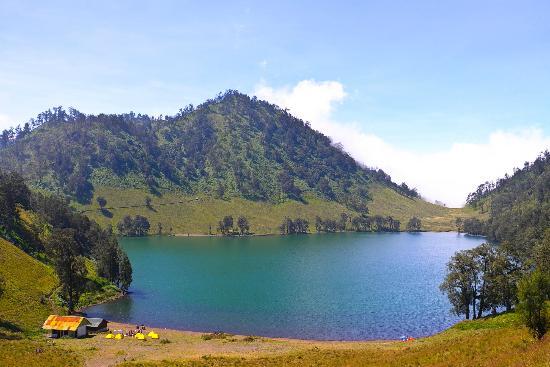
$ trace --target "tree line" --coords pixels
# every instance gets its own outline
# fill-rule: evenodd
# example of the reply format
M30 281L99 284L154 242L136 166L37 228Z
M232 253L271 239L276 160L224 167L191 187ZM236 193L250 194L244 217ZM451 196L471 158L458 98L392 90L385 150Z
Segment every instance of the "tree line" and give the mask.
M315 231L319 233L324 232L330 233L347 231L366 232L396 232L400 230L401 222L390 216L384 217L379 215L371 216L365 215L353 216L343 212L338 219L324 218L316 215L315 222ZM280 234L292 234L309 233L309 221L303 218L299 218L292 219L286 216L279 227ZM414 232L420 231L422 226L420 218L412 217L407 224L407 231Z
M68 204L68 200L60 197L30 191L22 177L16 173L5 173L0 171L0 236L13 243L32 256L45 261L53 266L60 282L60 298L70 313L74 310L82 293L93 285L87 278L86 260L90 258L96 265L98 274L116 284L123 292L127 291L132 281L132 267L125 252L120 247L114 234L108 230L104 230L95 222L73 210ZM20 212L32 213L26 217L31 218L31 222L23 222Z

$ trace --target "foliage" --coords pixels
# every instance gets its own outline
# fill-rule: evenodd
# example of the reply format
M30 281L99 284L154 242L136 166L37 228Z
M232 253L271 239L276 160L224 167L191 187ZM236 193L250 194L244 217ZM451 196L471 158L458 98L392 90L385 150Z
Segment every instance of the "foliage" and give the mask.
M469 320L471 314L474 319L482 317L484 312L489 311L495 314L499 308L504 307L509 311L516 300L516 284L519 277L524 271L520 262L514 254L511 246L504 245L498 247L485 243L473 249L460 251L453 256L447 265L447 273L443 282L440 287L441 291L447 294L452 307L452 311L458 316L463 315Z
M109 231L101 229L97 223L78 213L68 206L67 200L63 198L30 191L20 176L14 173L4 174L0 172L1 204L7 214L0 229L0 235L15 244L27 253L53 266L61 286L59 296L71 312L77 306L81 295L87 291L88 281L88 269L85 264L88 259L93 259L97 265L99 275L103 276L116 283L127 283L129 278L121 279L116 264L117 254L123 254L114 235ZM125 264L130 269L125 272L131 274L131 265Z
M218 231L220 231L223 235L227 235L233 232L233 223L234 221L232 216L225 216L218 224Z
M550 274L537 270L522 279L519 283L518 292L519 303L518 304L518 311L523 321L535 338L541 339L547 331L550 325Z
M104 197L100 196L99 195L96 199L96 200L98 204L101 208L104 208L107 203L106 199Z
M476 232L485 234L490 240L500 242L508 241L522 247L525 254L530 255L534 244L542 239L545 230L550 227L550 152L545 151L531 163L525 162L524 167L520 169L515 169L512 176L507 175L493 183L485 183L479 186L477 190L469 195L467 201L470 206L488 211L489 219L481 226L474 226ZM467 227L464 231L469 232Z
M73 312L80 296L84 290L84 284L87 271L85 265L83 256L80 255L80 250L75 239L75 231L71 229L54 229L51 236L46 243L46 249L49 256L53 261L54 267L62 288L61 292L62 300L66 303L69 313Z
M283 221L280 226L280 233L284 235L295 234L305 234L309 232L309 223L307 219L301 218L297 218L293 220L287 217Z
M124 236L144 236L148 234L150 228L150 224L147 218L138 214L134 217L127 215L117 224L117 228L120 234Z
M287 111L265 102L231 90L194 108L187 107L174 116L156 117L138 114L85 115L73 109L66 111L59 107L41 113L22 128L4 130L0 140L0 168L22 172L33 186L53 192L67 194L81 203L90 203L97 183L96 178L102 175L111 185L146 189L156 195L161 187L170 190L179 189L189 194L205 193L221 199L239 197L250 200L276 203L286 200L304 201L304 192L310 192L341 204L361 213L369 200L368 185L374 182L380 183L409 198L419 198L417 191L404 184L395 184L384 171L361 166L326 136L312 129L309 124L292 116Z
M407 226L407 231L412 232L417 232L421 230L422 224L420 219L416 217L413 217L408 221Z
M240 215L237 221L237 225L239 229L241 235L248 234L249 232L250 226L246 217Z

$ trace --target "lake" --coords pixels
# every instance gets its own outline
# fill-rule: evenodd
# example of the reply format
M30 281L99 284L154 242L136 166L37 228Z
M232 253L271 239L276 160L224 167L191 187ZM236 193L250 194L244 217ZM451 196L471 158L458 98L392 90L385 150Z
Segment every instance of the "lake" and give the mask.
M127 252L134 268L134 281L127 297L87 309L88 315L117 321L178 329L209 332L220 331L237 334L308 339L344 340L395 339L402 335L425 336L439 332L459 320L450 313L450 304L438 288L444 276L445 265L455 251L472 248L483 242L483 238L450 233L340 233L333 234L232 238L210 237L165 237L125 238L120 241Z

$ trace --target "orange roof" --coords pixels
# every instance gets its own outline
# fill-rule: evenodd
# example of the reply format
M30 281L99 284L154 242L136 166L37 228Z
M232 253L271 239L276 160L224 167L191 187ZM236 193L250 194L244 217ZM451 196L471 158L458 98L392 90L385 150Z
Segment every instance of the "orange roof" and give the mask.
M50 315L43 325L42 329L53 330L57 330L76 331L82 324L86 325L90 323L83 317L75 316L66 316Z

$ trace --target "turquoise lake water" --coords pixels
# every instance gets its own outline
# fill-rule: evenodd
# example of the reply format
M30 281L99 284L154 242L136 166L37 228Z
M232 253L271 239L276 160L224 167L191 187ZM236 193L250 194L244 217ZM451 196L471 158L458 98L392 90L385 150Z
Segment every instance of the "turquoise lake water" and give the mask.
M238 334L311 339L345 340L394 339L402 335L425 336L441 331L458 320L450 311L450 304L438 288L444 276L445 265L455 251L474 247L483 242L483 238L447 233L341 233L335 234L235 238L175 237L123 238L120 244L126 249L134 268L134 281L128 296L113 302L86 309L87 315L136 324L206 332L219 331Z

